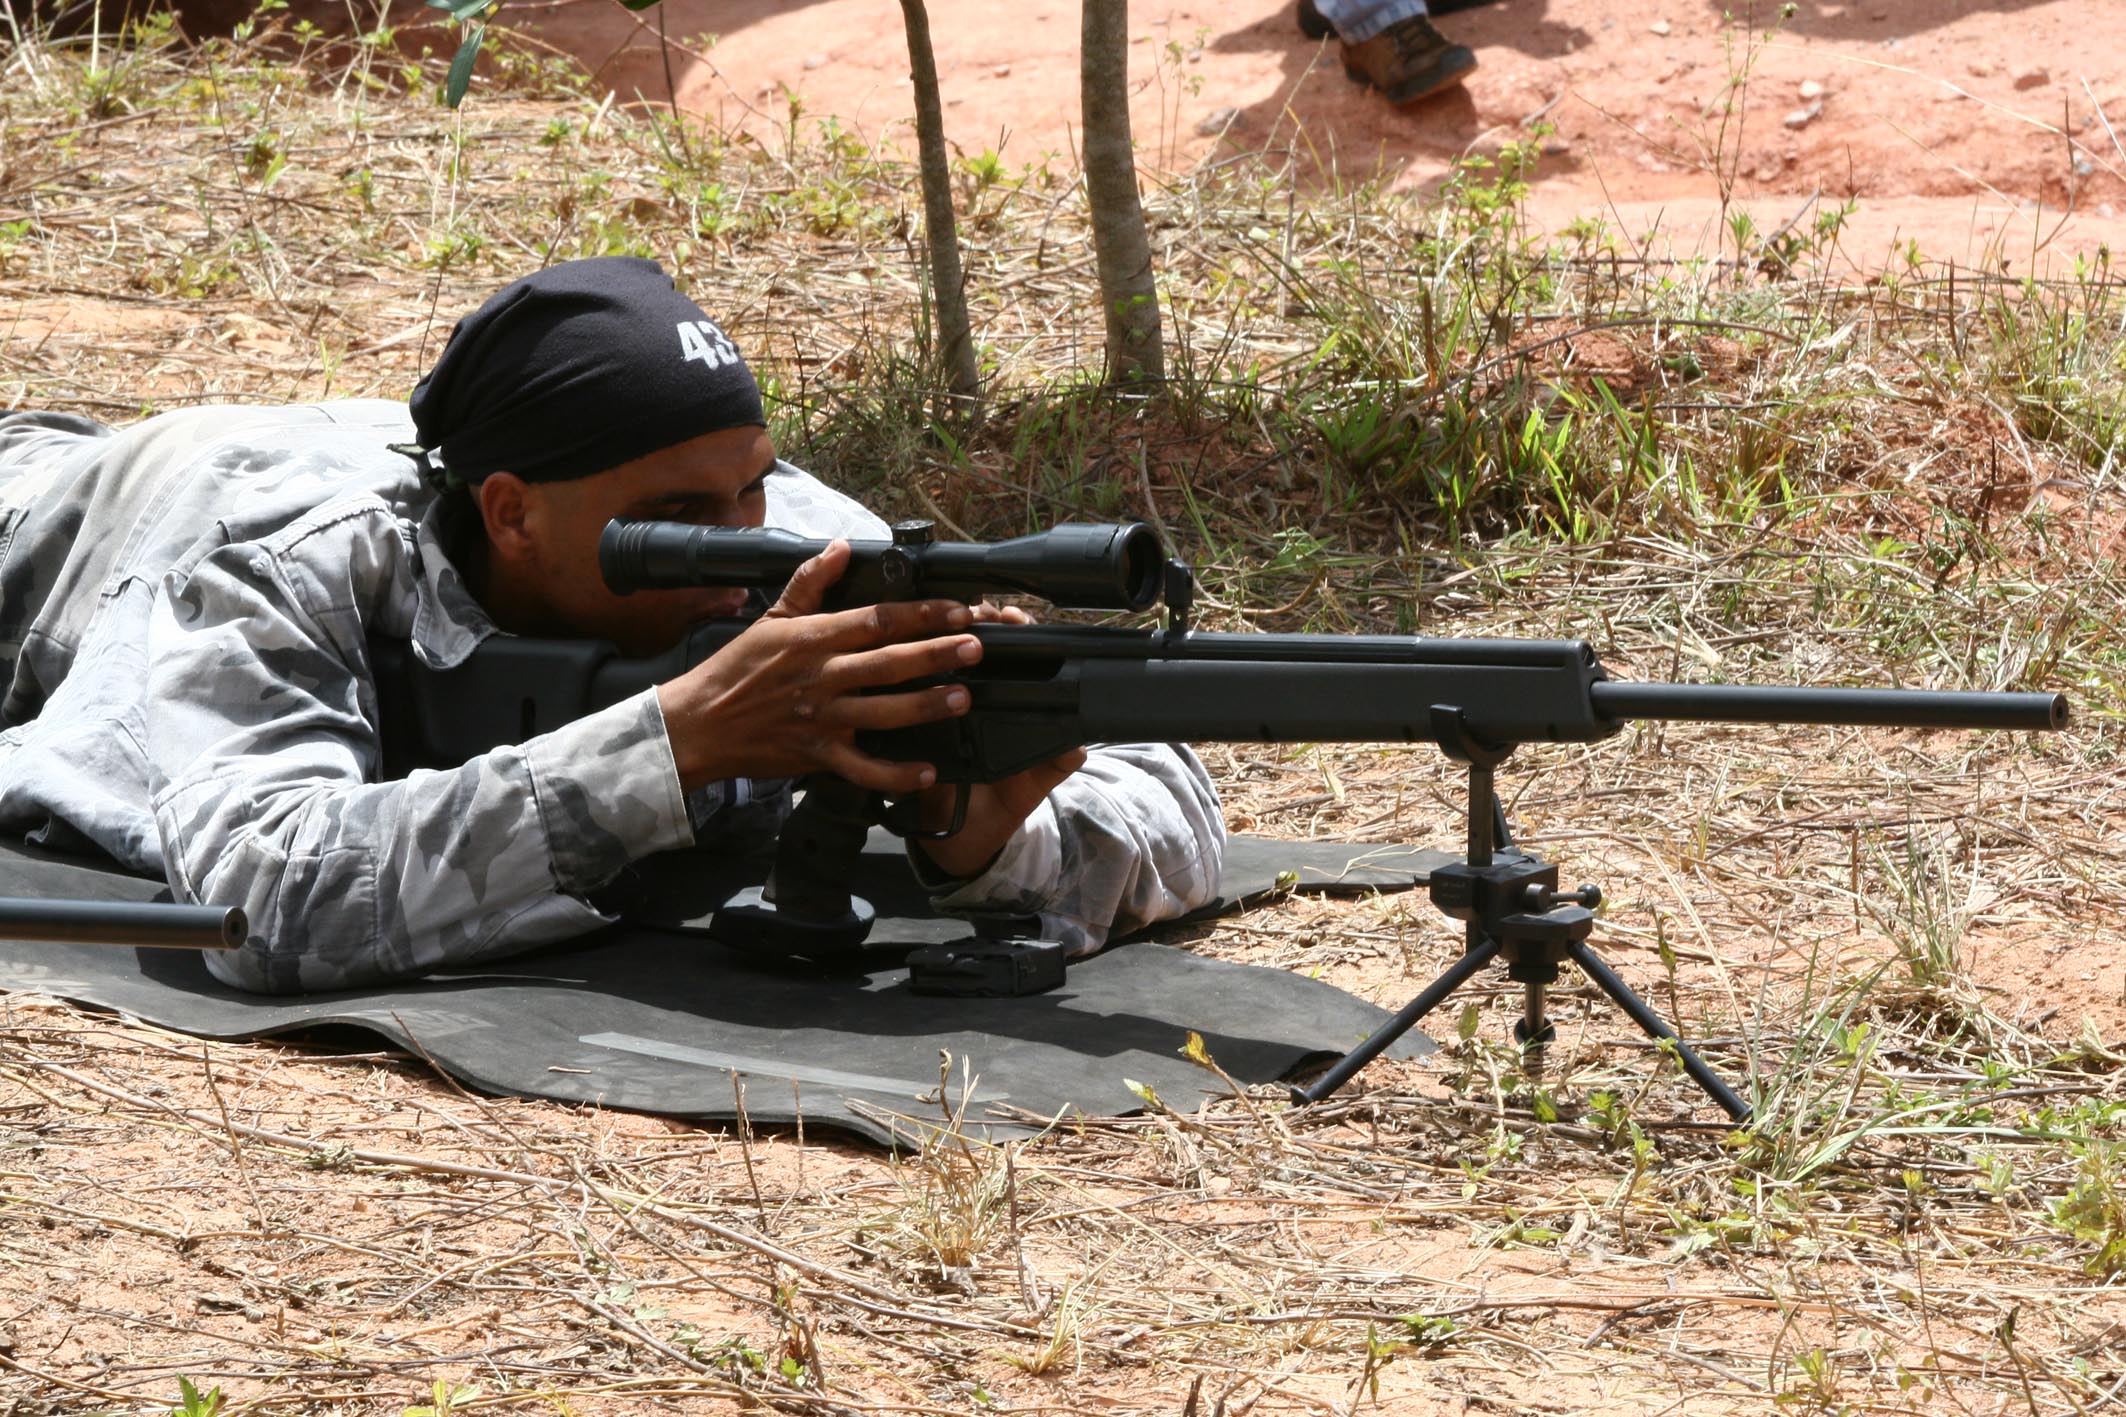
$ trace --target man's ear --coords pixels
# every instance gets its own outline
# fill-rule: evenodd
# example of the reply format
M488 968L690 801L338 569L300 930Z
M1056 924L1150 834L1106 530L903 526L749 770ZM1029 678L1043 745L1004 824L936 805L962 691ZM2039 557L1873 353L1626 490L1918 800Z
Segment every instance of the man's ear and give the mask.
M503 471L489 474L476 485L474 494L490 546L499 560L520 565L533 557L533 543L527 524L531 513L529 485L515 474Z

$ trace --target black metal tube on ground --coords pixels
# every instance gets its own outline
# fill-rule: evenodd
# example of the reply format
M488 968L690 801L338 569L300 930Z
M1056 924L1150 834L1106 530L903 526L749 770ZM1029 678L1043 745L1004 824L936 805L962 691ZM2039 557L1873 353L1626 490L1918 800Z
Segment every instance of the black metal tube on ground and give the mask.
M0 939L32 941L204 949L232 949L242 945L248 929L245 913L240 908L172 904L0 898Z
M1599 681L1590 686L1594 712L1608 720L1636 719L1775 724L1812 724L1962 729L2057 730L2068 724L2068 704L2064 695L2037 693L1993 693L1919 690L1761 687Z

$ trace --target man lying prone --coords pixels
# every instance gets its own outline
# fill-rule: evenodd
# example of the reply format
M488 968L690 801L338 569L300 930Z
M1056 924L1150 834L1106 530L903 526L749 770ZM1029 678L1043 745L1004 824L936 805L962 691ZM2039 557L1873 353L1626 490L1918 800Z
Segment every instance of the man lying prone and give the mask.
M671 646L699 622L740 612L747 592L713 587L614 595L600 579L596 542L612 517L785 528L810 537L885 539L878 517L775 456L756 380L727 336L651 261L603 257L553 266L506 287L464 320L411 399L281 407L206 406L154 417L120 431L68 414L0 415L0 830L49 846L97 849L129 868L166 877L177 900L243 907L252 932L242 949L206 956L215 975L243 989L277 992L348 987L504 955L610 924L598 892L634 859L681 846L750 852L779 829L797 776L824 770L875 791L925 797L937 817L949 792L928 764L881 761L855 746L856 732L946 719L967 710L963 689L867 692L966 666L982 653L968 625L1018 613L932 600L820 613L848 553L840 544L801 567L777 603L719 653L639 696L455 768L383 781L370 639L398 639L431 668L451 668L492 634L601 638L644 656ZM1225 834L1204 767L1185 746L1099 745L975 790L964 827L950 838L910 843L911 860L942 911L1039 916L1042 933L1086 954L1115 933L1194 909L1215 894Z

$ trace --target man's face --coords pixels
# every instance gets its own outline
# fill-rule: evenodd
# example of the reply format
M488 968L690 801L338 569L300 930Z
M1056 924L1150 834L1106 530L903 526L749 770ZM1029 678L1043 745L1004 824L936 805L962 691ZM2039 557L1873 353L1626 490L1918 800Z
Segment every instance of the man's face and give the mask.
M714 587L637 591L622 597L605 588L596 553L602 531L611 519L663 520L736 527L760 527L766 515L765 478L775 465L775 451L765 429L744 427L713 432L579 480L526 484L524 526L534 556L537 590L557 633L610 640L630 655L649 655L670 647L700 621L731 616L744 605L748 592L740 588Z

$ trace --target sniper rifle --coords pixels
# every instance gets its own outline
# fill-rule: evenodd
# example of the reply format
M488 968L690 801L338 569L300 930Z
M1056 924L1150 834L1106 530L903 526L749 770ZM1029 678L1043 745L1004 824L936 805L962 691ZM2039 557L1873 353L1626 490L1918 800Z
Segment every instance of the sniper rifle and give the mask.
M1205 632L1190 627L1193 580L1147 524L1071 524L997 544L939 543L927 522L901 522L886 542L857 542L828 609L887 600L1025 593L1076 610L1145 611L1164 600L1166 619L1156 630L1067 625L980 625L981 662L952 676L972 697L964 716L911 728L858 734L858 746L880 758L934 763L938 781L963 786L948 835L963 823L969 784L994 781L1093 742L1432 742L1468 768L1466 857L1429 874L1433 902L1464 925L1465 954L1403 1010L1294 1098L1311 1102L1327 1096L1484 966L1498 959L1524 991L1517 1037L1533 1048L1554 1037L1544 997L1570 961L1648 1034L1671 1044L1689 1075L1736 1121L1750 1108L1588 945L1600 887L1561 888L1557 866L1515 846L1495 788L1494 771L1521 743L1600 741L1636 720L2050 731L2065 726L2068 704L2060 694L1640 683L1611 679L1586 641ZM625 660L608 644L491 636L460 666L439 672L414 665L401 647L377 645L387 771L458 764L502 744L515 743L669 679L731 642L746 626L735 620L702 626L665 656ZM845 885L871 823L915 836L909 816L840 779L815 774L780 838L770 879L716 910L710 934L746 949L821 960L859 951L874 915ZM614 591L706 585L776 588L828 544L781 531L613 521L600 538L601 573ZM910 958L917 987L945 993L1032 993L1062 981L1061 951L1050 943L1004 940L967 948L933 947Z

